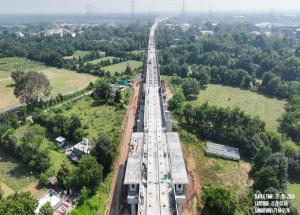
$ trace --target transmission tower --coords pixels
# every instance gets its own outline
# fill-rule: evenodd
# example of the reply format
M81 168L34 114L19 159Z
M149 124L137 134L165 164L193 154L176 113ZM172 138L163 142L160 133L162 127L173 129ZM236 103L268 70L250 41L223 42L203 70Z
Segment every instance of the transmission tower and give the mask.
M185 0L182 1L181 10L181 16L184 17L185 15L185 9L186 5L185 4Z
M131 14L133 17L135 13L135 9L134 0L131 0Z
M211 19L213 15L213 7L211 5L209 8L209 18Z

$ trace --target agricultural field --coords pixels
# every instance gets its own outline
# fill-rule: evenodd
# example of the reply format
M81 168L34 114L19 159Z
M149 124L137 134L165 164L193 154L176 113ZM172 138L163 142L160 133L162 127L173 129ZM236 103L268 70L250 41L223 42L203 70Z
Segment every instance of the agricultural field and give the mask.
M73 56L77 57L81 57L81 58L89 54L91 52L88 51L76 50L73 55Z
M225 107L235 108L237 107L244 111L252 116L259 116L261 120L265 122L267 130L276 131L279 125L279 121L285 110L284 108L287 103L287 100L279 100L275 98L269 98L251 91L247 90L243 90L236 88L226 86L209 84L205 90L200 90L200 94L196 100L189 102L193 105L200 105L206 102L212 105L227 108Z
M37 62L31 61L24 58L12 57L14 58L0 58L0 97L2 98L0 101L0 111L18 105L18 101L13 94L13 81L10 77L11 72L20 69L18 70L31 71L29 70L43 72L49 79L51 83L53 96L57 95L58 93L65 94L71 93L82 89L88 85L92 81L96 80L97 77L91 75L78 73L74 72L70 70L63 69L59 69L52 67L48 67L44 65Z
M128 63L132 69L133 70L138 68L142 66L144 64L140 61L130 60L128 61L127 61L120 63L104 67L102 69L106 71L111 73L112 75L116 73L116 72L121 73L123 73L125 70Z
M109 60L111 64L113 60L113 59L117 58L115 57L107 56L109 57L105 57L90 61L86 62L88 63L95 64L101 63L101 62Z

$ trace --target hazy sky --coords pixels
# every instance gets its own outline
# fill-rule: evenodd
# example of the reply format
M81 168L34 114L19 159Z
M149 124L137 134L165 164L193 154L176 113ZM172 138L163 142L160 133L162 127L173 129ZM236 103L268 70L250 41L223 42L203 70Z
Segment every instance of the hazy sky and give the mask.
M0 0L0 13L82 13L86 11L86 4L92 4L98 11L111 12L129 12L131 9L131 0ZM275 12L277 11L296 10L300 11L300 0L185 0L186 4L186 11L208 11L211 5L214 11L219 11L223 10L227 11L231 10L250 11L271 11L272 6ZM135 11L179 11L183 0L134 0L135 4Z

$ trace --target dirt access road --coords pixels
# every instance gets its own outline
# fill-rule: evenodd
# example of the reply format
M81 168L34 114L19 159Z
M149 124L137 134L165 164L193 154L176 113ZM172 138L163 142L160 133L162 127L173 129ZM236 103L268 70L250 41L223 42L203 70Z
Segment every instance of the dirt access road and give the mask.
M125 172L126 166L126 162L128 154L129 145L131 137L135 123L135 118L138 107L138 102L140 83L140 78L136 78L132 85L133 91L130 103L127 109L127 112L123 122L122 129L122 138L120 150L118 159L115 167L114 176L113 176L111 189L109 201L105 214L108 215L119 215L120 201L121 191L123 183Z

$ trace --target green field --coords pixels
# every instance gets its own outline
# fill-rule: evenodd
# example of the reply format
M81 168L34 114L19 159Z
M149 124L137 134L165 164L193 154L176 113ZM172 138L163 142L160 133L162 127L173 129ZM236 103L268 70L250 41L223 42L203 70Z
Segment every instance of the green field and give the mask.
M34 176L33 176L27 168L20 162L18 160L6 155L2 152L0 150L0 181L2 184L1 188L5 191L3 192L9 193L20 190L35 180Z
M73 56L77 57L81 57L81 58L89 54L91 52L88 51L76 50L73 55Z
M14 58L0 58L0 98L1 96L0 105L0 111L16 105L18 105L18 101L13 94L13 81L10 77L11 72L19 69L20 70L29 71L29 70L42 72L49 78L52 88L52 95L54 96L59 93L66 94L74 92L84 88L92 81L96 80L96 77L91 75L78 73L69 70L63 69L59 69L52 67L47 67L42 64L22 58L12 57Z
M115 106L98 105L94 100L89 97L84 98L80 100L62 107L62 113L67 116L74 114L78 115L85 128L87 127L88 134L88 138L97 138L98 134L102 132L107 133L116 137L119 137L121 131L121 127L124 113L124 110L117 109Z
M111 64L113 60L114 59L117 57L113 57L107 56L109 57L105 57L90 61L86 62L88 63L95 64L101 63L101 62L109 60Z
M279 100L274 98L269 98L251 91L247 90L243 90L236 88L226 86L209 84L206 90L201 90L197 100L191 102L192 105L199 105L208 102L209 104L221 107L228 107L233 108L237 107L244 111L252 116L259 116L261 120L265 122L267 130L277 131L279 124L279 120L285 111L284 108L288 101L283 100Z
M112 75L116 73L117 71L119 74L124 72L128 63L129 63L129 64L132 69L133 70L138 68L142 66L142 62L141 61L129 60L131 61L127 61L120 63L104 67L102 69L111 73Z
M300 210L300 183L289 183L288 186L288 194L292 194L296 196L295 197L292 202L293 202L293 204L298 210L299 212Z

